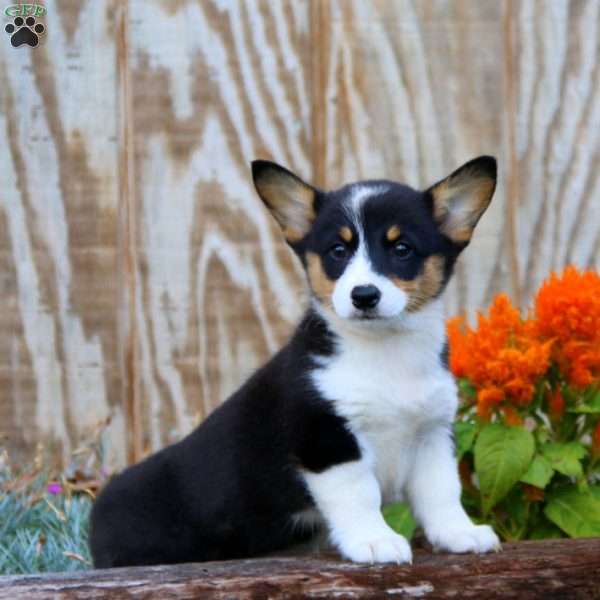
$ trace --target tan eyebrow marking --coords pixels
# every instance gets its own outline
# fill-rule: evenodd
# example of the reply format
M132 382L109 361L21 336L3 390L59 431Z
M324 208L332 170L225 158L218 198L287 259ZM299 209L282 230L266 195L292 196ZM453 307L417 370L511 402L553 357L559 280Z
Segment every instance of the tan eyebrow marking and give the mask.
M397 240L401 235L401 230L399 226L397 225L393 225L393 226L389 228L386 234L386 237L389 242L393 242Z
M344 227L341 227L338 233L339 233L340 238L344 241L348 243L352 241L353 237L353 234L351 229L347 226L342 226Z

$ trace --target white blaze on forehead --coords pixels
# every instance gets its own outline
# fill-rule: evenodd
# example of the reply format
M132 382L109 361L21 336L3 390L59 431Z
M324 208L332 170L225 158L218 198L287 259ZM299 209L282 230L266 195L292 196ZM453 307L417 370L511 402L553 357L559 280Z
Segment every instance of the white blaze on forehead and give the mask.
M371 184L365 183L355 184L351 187L349 200L347 206L350 216L357 227L362 236L362 219L361 217L362 207L368 198L380 195L388 191L389 185L382 183L375 183Z
M360 183L351 187L347 204L347 208L349 215L356 227L359 243L354 255L350 261L341 277L337 280L332 298L333 307L338 316L342 318L350 318L359 316L362 311L357 310L353 305L351 295L353 288L357 286L373 285L377 287L381 293L381 298L373 313L380 317L396 317L403 311L409 301L406 293L393 284L389 279L375 272L369 258L365 239L364 224L362 218L362 208L368 199L383 194L388 190L389 186L383 183L364 184Z
M386 277L375 272L369 258L365 237L364 225L362 217L362 208L368 199L385 193L390 187L384 183L362 183L351 186L346 206L348 213L356 228L358 235L358 246L352 258L346 267L341 277L337 280L332 297L333 307L338 316L345 319L359 316L363 312L356 309L352 303L351 293L355 286L375 285L381 293L381 298L377 306L372 312L374 316L389 318L399 316L408 303L408 295L396 286Z

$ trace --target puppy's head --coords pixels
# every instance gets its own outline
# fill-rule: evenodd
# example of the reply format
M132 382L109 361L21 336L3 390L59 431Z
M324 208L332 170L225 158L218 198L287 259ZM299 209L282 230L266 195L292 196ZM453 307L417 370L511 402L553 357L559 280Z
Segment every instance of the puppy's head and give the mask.
M309 185L288 170L272 162L254 160L252 167L254 182L260 196L280 225L288 242L303 262L315 300L327 311L331 311L339 318L363 322L394 320L405 314L418 311L442 292L451 274L457 256L469 243L475 226L491 201L496 183L496 160L483 155L467 163L425 191L417 191L405 185L389 181L365 181L351 184L330 192L321 191Z

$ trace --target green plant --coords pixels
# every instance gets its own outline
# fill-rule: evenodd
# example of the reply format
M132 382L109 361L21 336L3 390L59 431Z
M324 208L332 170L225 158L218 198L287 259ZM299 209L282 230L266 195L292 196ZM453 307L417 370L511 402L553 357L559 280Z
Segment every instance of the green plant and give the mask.
M0 448L0 575L32 573L54 571L71 571L91 568L91 560L88 547L88 523L94 490L99 486L103 473L97 473L99 459L95 448L80 449L70 465L62 472L53 470L40 452L30 464L16 472L11 468L7 453Z
M88 518L91 505L91 497L84 495L74 496L70 498L63 496L53 497L45 494L30 504L30 497L4 493L0 499L0 575L11 574L22 574L52 571L69 571L92 568L87 544L88 532Z
M505 295L496 296L488 316L480 315L475 330L455 319L449 321L450 367L458 378L463 402L454 428L463 489L463 503L475 521L490 523L504 540L600 536L600 277L594 272L580 273L571 266L559 277L554 275L542 285L535 298L533 311L524 320Z

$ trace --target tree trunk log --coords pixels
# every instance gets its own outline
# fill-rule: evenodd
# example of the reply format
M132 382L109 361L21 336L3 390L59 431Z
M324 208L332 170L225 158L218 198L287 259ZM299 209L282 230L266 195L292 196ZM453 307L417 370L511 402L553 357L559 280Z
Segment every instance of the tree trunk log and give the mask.
M269 558L226 562L128 568L32 576L16 576L0 577L0 600L23 598L28 600L55 599L131 598L148 600L193 599L365 598L490 599L600 599L600 538L582 540L554 540L506 544L502 552L483 556L435 554L417 550L413 566L379 565L360 565L329 558Z

